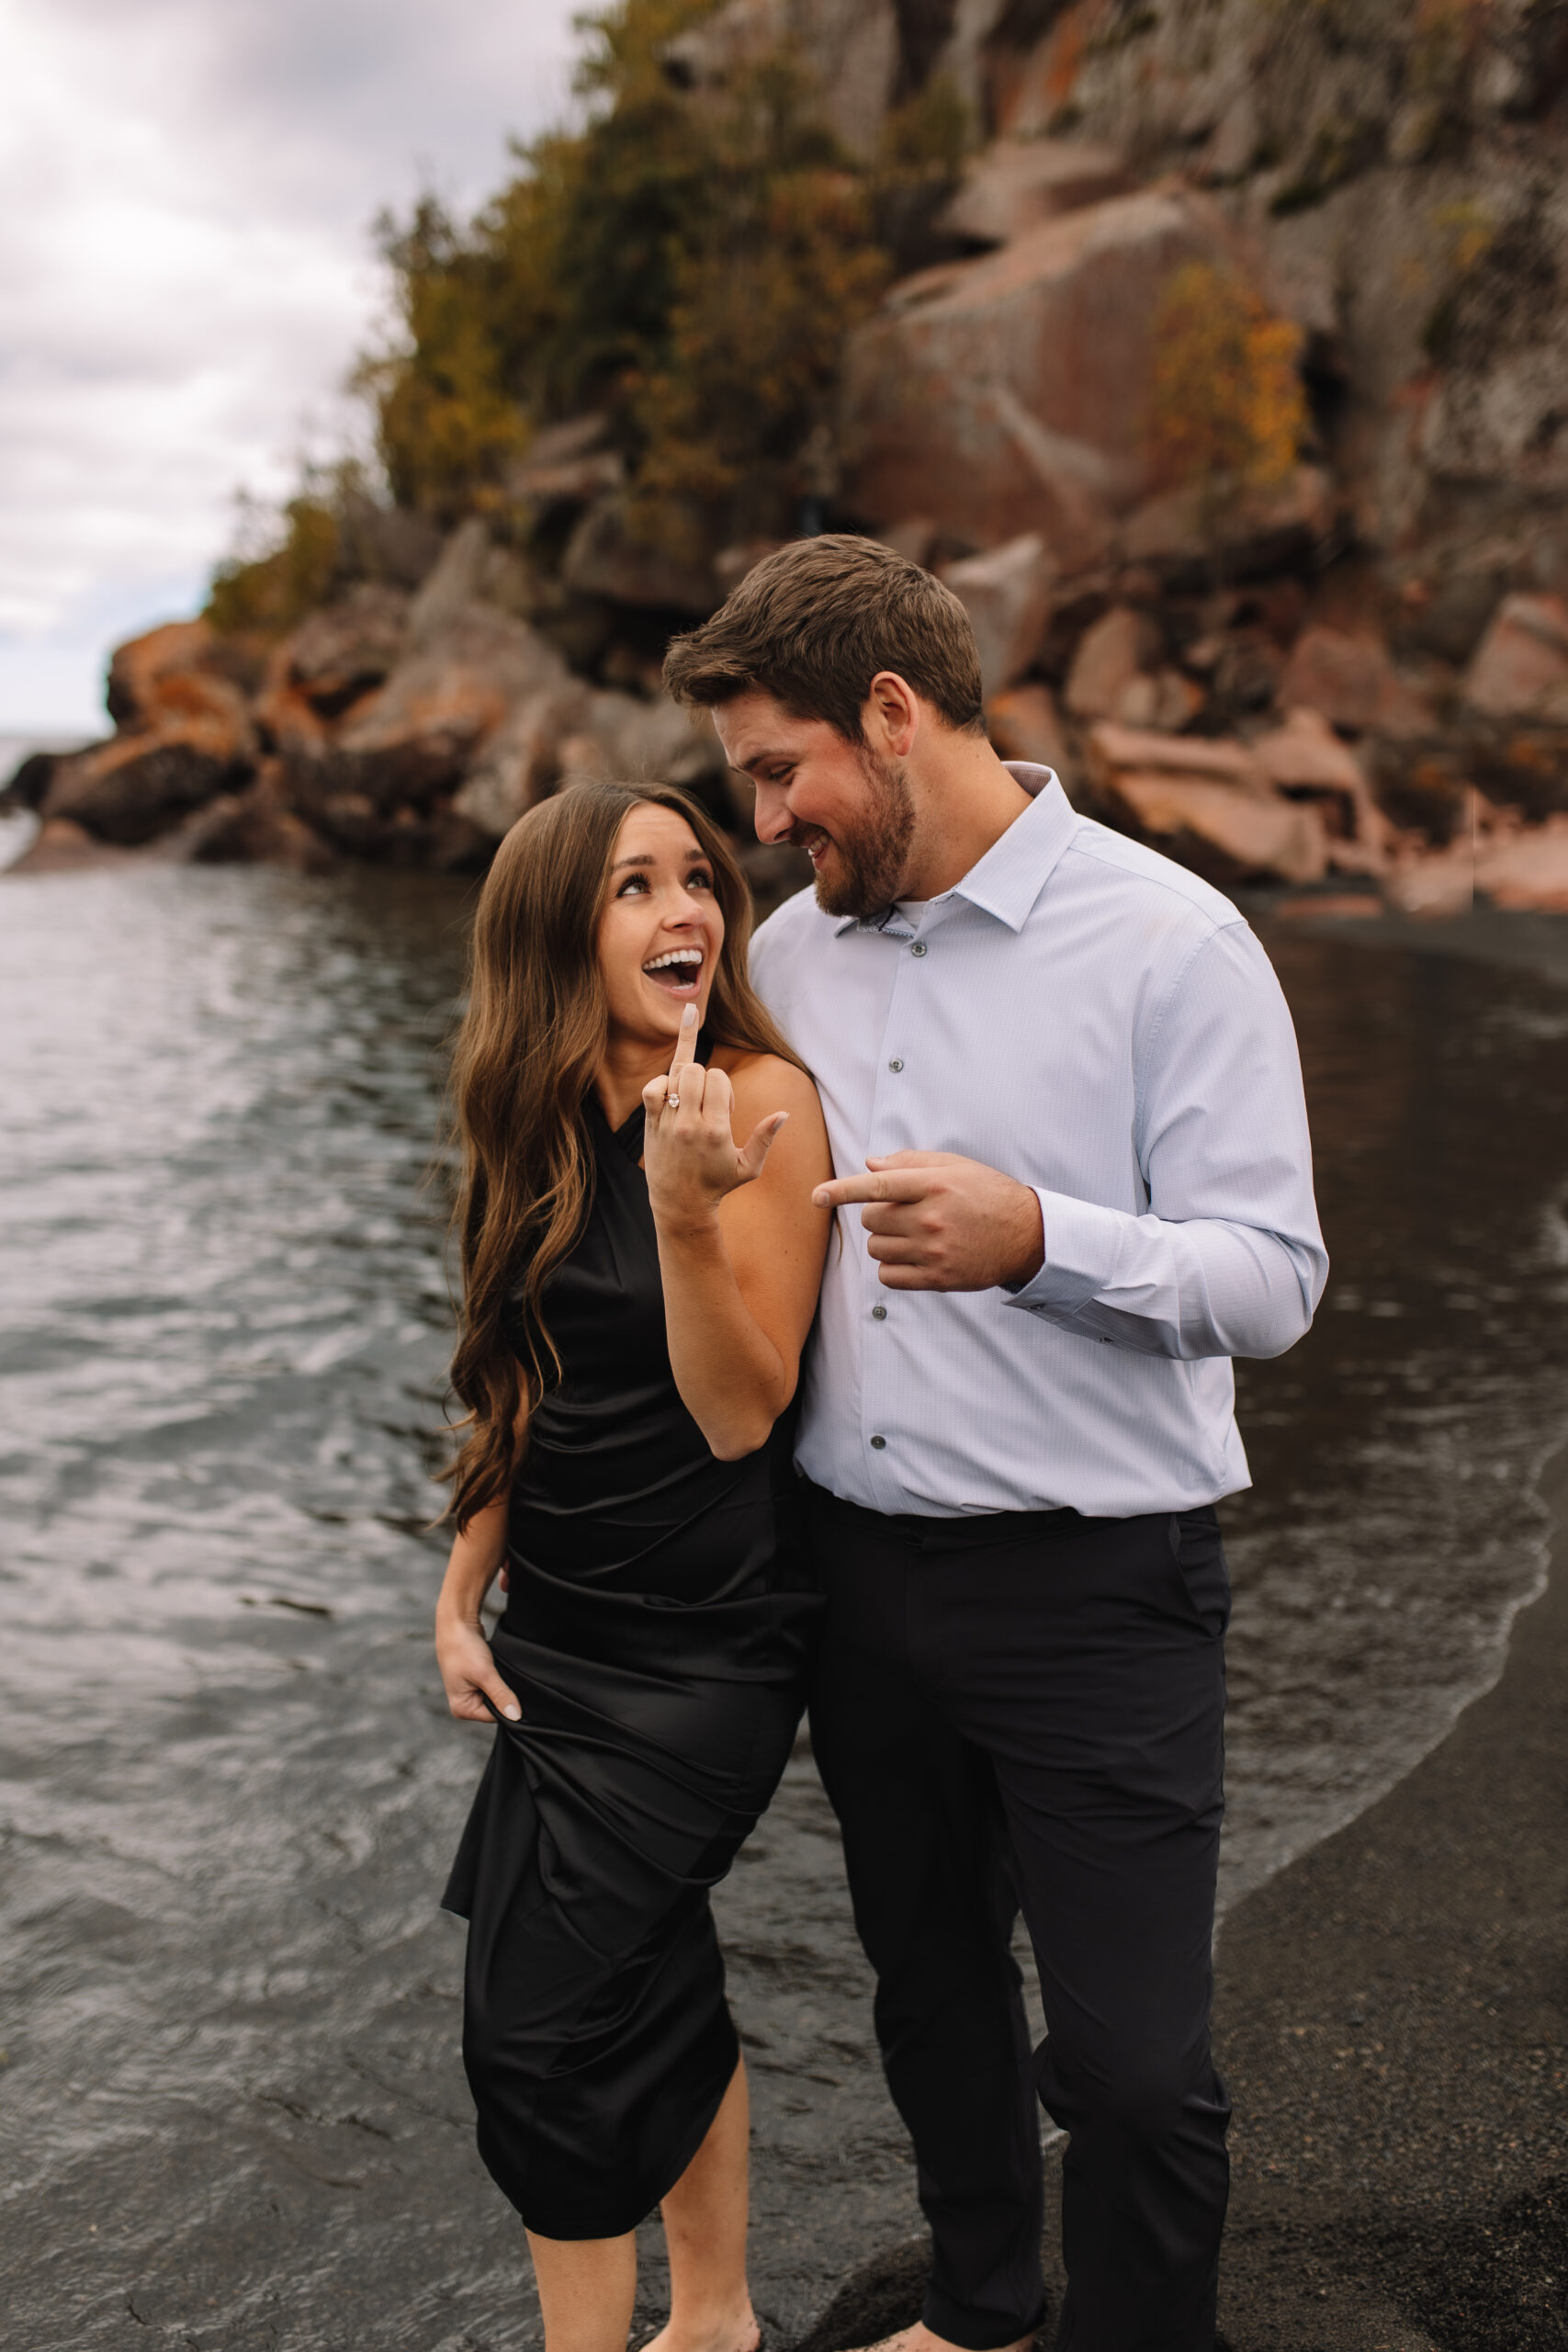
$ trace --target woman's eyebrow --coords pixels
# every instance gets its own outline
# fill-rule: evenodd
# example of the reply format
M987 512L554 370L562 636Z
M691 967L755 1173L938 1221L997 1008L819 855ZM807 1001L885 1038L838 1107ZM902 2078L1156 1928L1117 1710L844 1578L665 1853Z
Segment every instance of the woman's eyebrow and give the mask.
M624 858L614 862L611 870L615 871L626 866L650 866L658 861L650 854L643 854Z

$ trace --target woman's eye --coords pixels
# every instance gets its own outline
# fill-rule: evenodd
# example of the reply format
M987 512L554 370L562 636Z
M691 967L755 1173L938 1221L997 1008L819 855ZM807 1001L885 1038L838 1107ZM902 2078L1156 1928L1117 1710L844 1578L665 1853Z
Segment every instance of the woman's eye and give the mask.
M712 874L706 868L698 868L693 870L688 878L688 888L700 888L710 890L714 888Z
M617 897L637 893L646 894L648 887L645 877L635 875L627 877L616 893Z

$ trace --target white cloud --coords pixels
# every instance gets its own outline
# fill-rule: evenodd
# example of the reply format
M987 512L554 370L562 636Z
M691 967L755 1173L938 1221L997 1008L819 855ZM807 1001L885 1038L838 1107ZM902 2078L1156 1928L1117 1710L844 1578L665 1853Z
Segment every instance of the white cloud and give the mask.
M504 176L506 135L536 132L568 105L573 0L0 0L0 730L88 730L100 722L102 660L115 636L190 607L231 536L235 492L274 496L290 483L301 449L330 447L352 427L340 387L356 352L373 334L382 296L369 226L382 206L405 207L427 180L460 208L474 204Z

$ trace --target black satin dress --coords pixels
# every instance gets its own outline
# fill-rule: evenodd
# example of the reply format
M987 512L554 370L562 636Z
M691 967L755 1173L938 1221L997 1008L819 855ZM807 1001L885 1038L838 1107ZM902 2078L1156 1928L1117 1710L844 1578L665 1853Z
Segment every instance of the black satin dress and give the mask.
M706 2134L739 2058L708 1895L776 1790L802 1712L807 1646L817 1611L796 1532L790 1430L781 1421L765 1449L737 1463L717 1462L678 1395L669 1361L655 1231L641 1169L643 1111L615 1134L591 1099L595 1190L584 1234L548 1285L547 1314L566 1376L536 1411L508 1517L509 1599L492 1649L523 1713L498 1733L443 1901L468 1919L464 2047L484 2163L533 2232L564 2240L619 2235L640 2222L681 2177Z

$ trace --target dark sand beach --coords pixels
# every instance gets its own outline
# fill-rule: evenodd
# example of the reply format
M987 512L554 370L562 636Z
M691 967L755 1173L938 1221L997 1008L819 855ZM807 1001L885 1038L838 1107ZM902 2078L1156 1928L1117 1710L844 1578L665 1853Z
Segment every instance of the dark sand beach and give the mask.
M1222 2326L1239 2352L1557 2352L1568 2340L1568 1450L1551 1464L1544 1487L1557 1527L1548 1590L1517 1617L1505 1673L1432 1754L1379 1804L1246 1900L1226 1922L1219 1961L1218 2039L1239 2110Z

